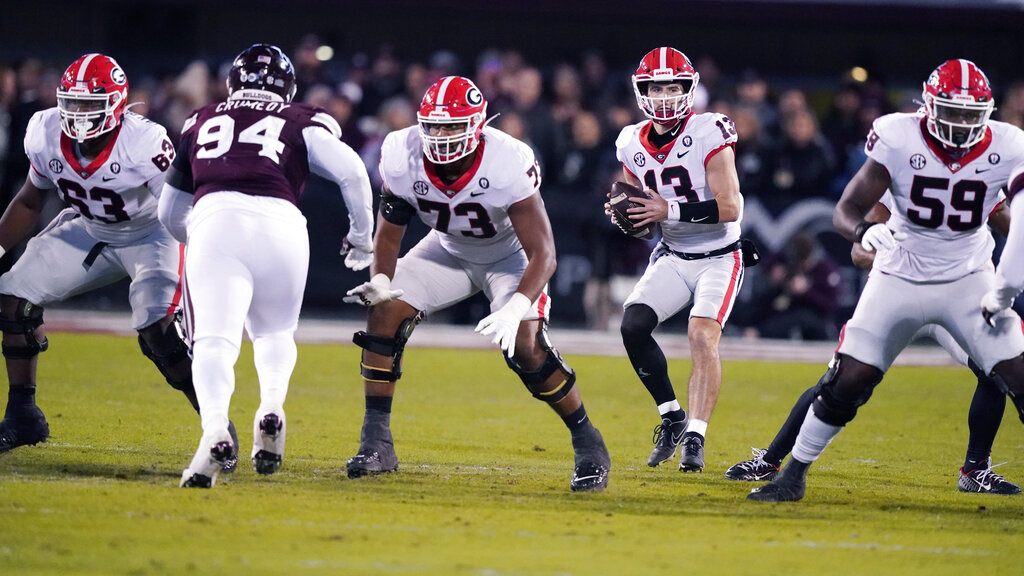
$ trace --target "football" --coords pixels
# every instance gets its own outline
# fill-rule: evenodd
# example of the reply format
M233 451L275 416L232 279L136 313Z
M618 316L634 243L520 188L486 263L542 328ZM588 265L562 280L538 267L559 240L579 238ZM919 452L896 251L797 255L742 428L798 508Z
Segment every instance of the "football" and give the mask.
M637 226L629 219L627 209L641 205L632 199L639 197L648 197L646 193L639 188L623 181L616 181L612 185L609 197L609 205L619 225L623 232L636 238L649 239L654 236L654 224L651 223L641 227Z

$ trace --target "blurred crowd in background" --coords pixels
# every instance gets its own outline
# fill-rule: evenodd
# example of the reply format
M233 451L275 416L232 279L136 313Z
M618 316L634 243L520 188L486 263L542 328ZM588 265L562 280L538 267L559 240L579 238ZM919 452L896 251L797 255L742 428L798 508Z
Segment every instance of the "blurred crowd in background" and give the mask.
M283 46L297 68L298 90L295 99L329 110L343 128L342 139L362 156L377 192L379 147L386 133L413 125L421 96L436 79L453 73L473 78L487 99L493 126L527 142L535 151L543 173L542 193L554 228L559 260L551 287L555 323L615 331L622 300L646 265L651 244L624 236L602 213L607 189L621 172L613 144L622 127L642 120L629 79L634 69L611 69L601 51L589 50L565 60L531 62L515 50L486 50L470 59L451 51L409 55L384 44L367 53L335 54L312 34L293 46ZM762 265L749 270L726 335L831 340L851 313L865 275L850 264L849 243L832 230L830 210L864 159L863 142L874 118L890 112L917 110L922 82L932 70L921 70L919 77L879 80L863 69L836 70L833 79L767 78L755 69L721 70L714 59L680 45L701 76L694 111L722 112L734 120L737 128L736 162L745 203L744 235L756 239L765 257ZM0 64L0 202L5 208L21 185L29 168L21 142L32 113L56 105L55 91L66 63L27 60ZM363 311L341 305L341 295L362 277L344 269L337 253L348 222L338 193L313 177L303 198L313 249L305 313L353 317ZM226 98L225 75L230 65L227 54L223 62L194 61L178 73L160 76L146 70L128 70L131 109L165 126L175 142L187 114L199 106ZM996 118L1024 128L1024 79L996 87ZM486 314L486 301L471 300L454 309L442 321L474 323ZM88 305L117 307L128 299L102 295ZM406 237L409 246L423 235L414 225ZM684 315L664 329L684 330ZM17 251L0 262L6 271Z

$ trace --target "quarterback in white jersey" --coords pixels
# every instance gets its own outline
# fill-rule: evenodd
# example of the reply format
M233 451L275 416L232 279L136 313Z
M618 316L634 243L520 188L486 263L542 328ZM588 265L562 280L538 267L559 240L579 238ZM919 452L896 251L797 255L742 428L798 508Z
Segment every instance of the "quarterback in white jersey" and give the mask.
M427 314L442 309L482 291L490 301L491 314L480 321L476 329L499 345L509 366L536 398L549 404L570 429L576 463L569 487L574 491L600 491L607 486L610 459L602 437L589 420L575 383L575 374L548 340L546 328L551 305L546 286L556 266L552 231L539 192L541 173L529 146L495 129L486 128L486 102L477 87L467 77L449 76L438 80L425 94L418 113L419 125L389 134L382 145L380 168L383 185L370 281L349 291L346 301L370 306L367 332L357 332L353 341L364 349L361 370L365 382L366 410L358 453L346 463L349 478L395 471L399 467L390 429L390 414L404 346L416 324ZM405 255L399 258L400 242L413 215L433 229Z
M198 412L187 349L173 323L180 301L180 275L183 248L169 235L157 218L157 198L175 152L164 128L126 109L128 85L124 72L112 58L98 54L86 54L67 69L57 90L58 107L37 112L29 122L24 145L31 165L26 183L0 220L0 253L14 246L30 232L48 195L56 192L68 207L27 244L25 252L8 273L0 277L0 325L5 335L3 348L11 390L4 421L0 424L0 452L45 440L49 430L44 416L34 402L36 356L48 346L41 320L44 306L128 278L133 328L138 331L142 352L154 362L171 386L183 392Z
M986 375L990 375L1002 389L1009 391L1024 421L1024 338L1019 317L1002 316L990 327L983 318L980 299L995 283L991 260L992 240L984 226L1003 198L999 192L1024 154L1024 133L1012 126L988 120L994 105L988 79L972 61L952 59L937 67L923 87L924 113L887 115L876 121L866 143L867 160L844 191L833 220L840 233L879 255L853 315L843 331L835 363L806 417L795 442L792 459L773 482L752 492L747 498L763 501L789 501L803 498L808 467L868 399L894 359L922 326L933 323L945 329ZM889 188L893 197L892 215L887 223L872 222L864 217Z
M740 193L733 148L737 138L732 120L721 114L691 112L692 99L700 77L686 56L675 48L659 47L645 55L632 79L638 105L650 120L624 128L616 141L617 156L623 165L623 180L646 190L650 198L635 199L642 206L628 209L635 226L658 223L663 237L651 256L647 270L625 302L621 328L623 343L634 369L654 400L662 421L655 429L655 446L647 461L652 468L673 457L680 443L680 471L703 470L705 433L721 386L721 364L717 353L720 337L742 283L744 265L739 234L743 203ZM659 324L692 304L688 327L693 367L688 390L688 414L680 406L668 375L666 357L651 334ZM612 220L626 231L630 224Z

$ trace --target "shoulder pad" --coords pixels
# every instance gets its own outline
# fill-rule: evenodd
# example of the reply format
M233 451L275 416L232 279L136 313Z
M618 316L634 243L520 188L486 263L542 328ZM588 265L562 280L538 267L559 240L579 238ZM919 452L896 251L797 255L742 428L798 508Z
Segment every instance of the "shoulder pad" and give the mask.
M905 145L908 134L915 134L919 133L918 124L921 116L914 114L906 114L897 113L881 116L872 123L872 131L877 139L881 141L890 148L900 148Z
M336 138L341 138L342 130L337 121L328 113L320 109L315 109L314 113L311 118L313 125L324 127Z
M385 138L381 147L381 169L387 174L397 174L405 170L408 164L408 156L411 151L422 151L416 126L407 128L389 133Z
M57 109L53 109L40 111L33 114L28 123L24 139L24 148L26 155L39 154L45 151L47 136L46 131L47 117Z
M615 145L617 149L622 149L629 145L643 123L628 125L621 130L615 141Z

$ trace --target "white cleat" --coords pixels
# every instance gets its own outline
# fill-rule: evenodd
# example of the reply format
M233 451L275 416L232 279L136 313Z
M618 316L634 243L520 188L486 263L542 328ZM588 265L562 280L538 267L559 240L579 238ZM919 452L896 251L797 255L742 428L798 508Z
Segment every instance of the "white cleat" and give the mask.
M254 437L252 455L252 461L256 472L262 475L273 474L282 466L286 432L284 410L279 408L268 412L260 416L258 412L254 422Z
M189 466L183 472L179 487L186 487L211 488L216 482L218 476L228 461L236 452L226 429L223 433L211 438L204 436Z

